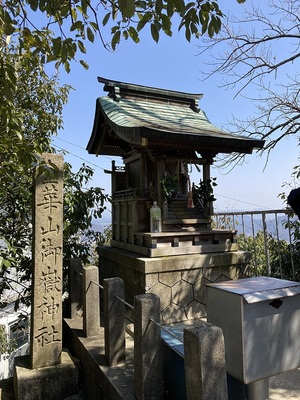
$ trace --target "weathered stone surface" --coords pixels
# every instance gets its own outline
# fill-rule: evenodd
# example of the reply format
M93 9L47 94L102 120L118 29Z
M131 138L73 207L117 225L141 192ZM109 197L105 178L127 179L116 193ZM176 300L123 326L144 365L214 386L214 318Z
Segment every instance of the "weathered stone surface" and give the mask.
M139 295L135 297L134 308L134 366L135 398L138 400L150 400L155 399L159 400L163 398L162 365L161 340L160 327L156 324L160 322L160 302L158 296L152 294Z
M172 287L172 302L182 307L184 307L191 303L193 299L193 288L191 284L184 281L181 281L177 283Z
M164 284L170 287L171 287L181 280L181 273L178 271L175 272L159 273L159 281Z
M199 268L199 269L188 270L182 271L182 280L183 280L189 283L193 284L197 281L202 278L203 274L203 268Z
M110 366L120 364L125 362L125 304L119 299L124 299L124 283L122 279L115 277L117 278L109 278L104 280L103 289L104 318L105 342L105 356L107 361Z
M45 163L51 166L56 165L56 172L53 176L43 173L36 178L35 185L34 218L33 263L32 297L31 320L31 343L30 347L31 363L31 368L36 368L55 365L60 363L62 347L62 254L63 232L63 156L55 154L44 154L43 156Z
M206 268L203 274L203 276L209 280L211 282L215 282L222 274L222 268L220 267L218 267L213 268Z
M220 328L204 322L191 327L184 328L185 370L185 374L187 398L190 400L202 399L203 400L228 400L225 355L225 349L223 333L221 328Z
M69 288L70 290L69 296L70 306L70 310L71 318L81 318L83 313L82 289L82 264L80 258L74 258L69 260L70 276Z
M185 307L185 312L188 320L189 319L195 319L202 318L206 316L206 309L205 305L198 302L198 301L195 300L193 301Z
M78 372L71 358L67 352L62 352L61 359L61 363L58 365L35 369L30 368L29 360L27 356L21 357L17 357L15 361L14 389L16 400L63 400L73 395L78 393Z
M163 325L164 324L169 324L174 323L180 321L185 321L187 320L187 316L186 316L184 307L179 306L173 303L166 308L161 312Z
M203 304L206 304L207 300L206 285L207 284L211 283L208 279L204 278L195 283L194 286L194 299Z
M100 303L99 288L98 284L99 280L98 267L94 266L84 266L83 269L83 286L85 295L83 298L83 331L85 336L88 337L94 336L99 334L100 330Z
M237 279L238 275L240 272L240 266L230 266L226 268L225 266L223 269L223 273L227 278L232 280Z
M183 307L178 309L171 303L180 301L175 294L173 301L171 290L178 282L184 282L193 285L194 294L191 301L195 300L205 305L206 303L206 289L205 284L210 283L223 276L228 275L223 271L227 271L231 268L236 268L237 272L240 271L239 278L244 277L244 272L248 269L246 264L250 259L250 253L241 251L219 253L179 255L166 257L148 258L116 248L103 246L99 249L100 261L100 283L106 278L118 276L124 280L126 301L132 305L134 296L144 293L156 293L161 299L161 315L164 320L172 320L172 322L177 322L186 320L186 313L193 316L194 312L187 308L186 312ZM168 314L170 309L176 309L174 316L181 318L177 320ZM178 273L182 274L180 280L176 283ZM179 283L184 287L190 292L190 287ZM191 296L188 294L188 301ZM185 302L186 308L189 305ZM167 307L167 311L163 312Z
M155 274L149 274L145 275L145 287L146 291L151 290L151 289L158 281L158 273L153 273Z
M164 310L171 302L171 288L159 282L157 284L152 287L151 292L152 293L156 294L160 299L160 306L161 310Z

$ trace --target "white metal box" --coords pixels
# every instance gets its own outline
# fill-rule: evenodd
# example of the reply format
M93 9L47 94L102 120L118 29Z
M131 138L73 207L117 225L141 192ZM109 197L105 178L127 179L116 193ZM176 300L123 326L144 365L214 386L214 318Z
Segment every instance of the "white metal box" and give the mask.
M227 372L235 378L246 384L300 367L300 283L267 277L257 277L232 281L227 281L207 285L207 321L222 328L225 342Z

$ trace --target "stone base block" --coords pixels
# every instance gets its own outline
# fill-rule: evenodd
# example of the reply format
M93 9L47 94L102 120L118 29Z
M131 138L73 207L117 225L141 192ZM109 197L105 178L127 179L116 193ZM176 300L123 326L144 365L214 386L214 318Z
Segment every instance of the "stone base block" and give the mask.
M78 383L78 372L73 361L67 352L62 352L61 364L52 366L34 369L30 368L29 360L28 356L17 357L15 360L14 389L16 400L63 400L79 392Z
M99 258L100 284L106 278L118 277L123 279L125 287L125 299L130 304L134 304L134 296L147 293L153 293L160 297L161 319L161 324L169 324L206 317L206 284L249 277L251 273L249 266L251 252L239 251L203 254L205 253L180 255L164 257L140 257L140 255L117 248L102 246L98 248ZM128 314L129 319L133 317Z

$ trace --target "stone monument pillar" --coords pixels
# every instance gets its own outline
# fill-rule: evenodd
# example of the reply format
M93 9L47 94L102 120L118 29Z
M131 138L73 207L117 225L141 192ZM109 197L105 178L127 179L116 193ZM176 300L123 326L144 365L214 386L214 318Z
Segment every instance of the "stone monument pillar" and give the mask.
M60 364L62 347L62 253L63 231L63 156L55 154L44 155L44 162L55 169L49 175L44 172L36 177L35 186L33 248L33 271L31 317L31 332L30 349L31 369Z
M15 361L14 388L16 400L62 400L78 392L78 378L75 366L68 353L62 351L62 291L63 227L63 156L55 154L43 154L43 159L47 168L41 167L41 173L37 172L34 188L33 227L33 244L32 259L33 265L32 288L31 321L30 357L17 357Z

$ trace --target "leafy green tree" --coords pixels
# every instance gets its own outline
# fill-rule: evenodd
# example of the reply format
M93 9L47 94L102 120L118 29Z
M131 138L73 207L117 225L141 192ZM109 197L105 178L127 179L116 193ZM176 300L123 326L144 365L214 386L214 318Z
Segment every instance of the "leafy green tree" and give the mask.
M300 278L300 255L299 251L300 247L300 243L299 238L291 244L284 240L277 240L272 234L268 233L267 236L267 241L268 255L270 264L271 276L278 278L298 281ZM258 231L255 236L255 237L242 234L238 235L238 243L240 248L251 252L252 256L250 267L254 276L263 276L268 274L267 265L265 243L263 231ZM289 228L293 232L293 228L295 227L299 234L299 221L289 221L290 226ZM285 229L289 227L286 224Z
M0 296L6 288L15 296L15 309L17 309L20 303L30 305L30 284L32 269L32 256L31 252L32 234L31 218L32 214L33 188L33 169L27 171L26 175L17 177L13 183L6 199L2 199L0 207L7 211L0 215L0 225L4 227L1 231L0 236L1 243L0 250ZM64 174L64 228L63 245L64 269L66 270L70 257L80 257L86 265L94 256L94 247L104 241L102 235L92 229L92 219L100 218L106 208L105 203L110 199L101 188L86 187L93 174L93 170L83 165L77 173L72 172L70 165L66 163ZM7 299L1 296L0 306L4 307L7 303Z
M19 64L13 100L14 105L11 115L17 129L9 129L9 125L1 124L0 162L0 307L7 305L2 295L5 290L16 294L16 309L20 301L26 304L30 302L31 255L33 180L34 168L39 165L39 154L46 152L53 152L51 145L51 138L62 125L62 109L67 100L70 86L59 86L57 74L50 78L44 70L43 65L30 57L20 57L18 48L10 44L9 51L6 56L12 63ZM90 249L98 238L91 228L92 218L99 218L105 208L105 202L109 199L100 188L86 187L94 172L88 167L84 166L76 173L72 172L70 165L66 164L64 176L65 183L64 216L65 220L64 241L65 257L77 256L82 258L85 263L91 254Z
M94 171L90 167L83 164L77 173L73 173L69 164L65 164L64 189L64 256L65 260L75 257L81 258L82 262L87 265L94 256L94 250L95 246L106 243L109 238L107 235L107 228L104 233L93 230L92 225L93 220L101 218L103 212L106 208L105 204L109 199L108 195L105 195L103 189L96 187L87 187L93 176Z
M2 356L6 357L6 355L12 352L16 347L15 348L15 343L12 341L10 339L6 332L5 327L4 325L0 325L0 361Z
M97 38L104 47L114 50L121 40L131 39L138 44L140 39L139 34L145 26L149 26L152 38L158 43L160 32L171 36L173 31L172 22L177 20L179 29L183 29L188 41L193 35L197 37L206 33L211 36L220 31L223 14L216 1L202 0L191 2L187 2L183 0L161 0L151 1L129 0L92 1L82 0L6 0L0 2L0 132L9 132L12 139L16 140L23 151L24 156L33 158L29 148L24 149L21 144L24 132L22 126L24 114L17 110L14 102L20 74L30 74L32 69L43 67L47 63L54 63L56 68L62 65L66 71L70 71L71 61L78 58L84 68L89 68L84 59L87 42L93 43ZM11 52L15 45L18 50L18 57L11 58ZM7 142L3 142L0 150L6 151ZM103 30L109 32L107 41L104 37ZM237 0L240 4L245 0Z

